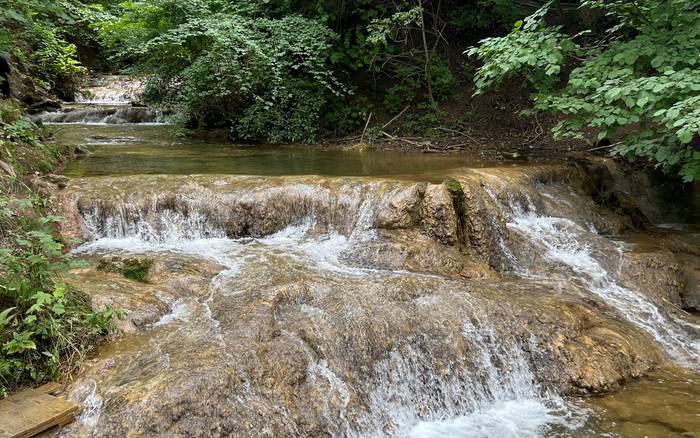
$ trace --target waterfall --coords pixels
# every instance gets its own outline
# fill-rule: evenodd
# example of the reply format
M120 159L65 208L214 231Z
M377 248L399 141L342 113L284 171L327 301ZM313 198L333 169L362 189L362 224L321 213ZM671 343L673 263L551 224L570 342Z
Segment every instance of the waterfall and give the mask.
M91 124L95 125L114 124L162 124L164 120L164 115L162 111L134 105L139 100L142 86L141 81L124 76L109 75L96 77L89 80L87 86L75 96L75 102L64 103L62 107L55 111L45 111L34 116L34 121L49 124Z
M472 317L465 320L461 334L469 349L468 357L446 365L438 365L435 359L415 346L422 344L418 339L392 351L387 358L375 365L373 387L368 396L370 412L363 420L364 426L375 436L432 437L530 437L541 436L553 431L575 430L586 417L586 411L569 406L561 397L542 388L537 384L525 349L535 348L536 340L530 339L526 348L519 341L498 336L487 317L479 317L479 311L475 308ZM365 431L356 436L367 436Z
M75 102L86 104L100 104L105 105L109 104L116 105L127 105L138 100L143 85L141 81L124 76L112 75L93 77L88 82L87 86L75 95Z
M585 428L591 412L560 393L565 390L598 388L571 381L580 375L561 369L606 349L577 343L589 333L569 321L580 315L570 303L591 312L590 293L617 311L601 323L615 336L633 324L656 340L678 363L697 370L700 350L692 332L699 329L637 292L619 285L614 260L623 257L621 246L563 209L546 210L536 188L526 187L527 196L505 196L512 187L497 191L482 183L471 187L479 201L490 202L488 210L470 219L483 222L489 252L503 252L495 258L506 276L520 276L515 288L512 278L479 278L388 268L350 263L347 254L360 247L430 235L422 224L409 221L412 228L380 228L377 213L398 193L405 193L412 182L353 178L208 176L141 176L137 187L129 177L85 178L81 191L69 195L81 220L83 234L90 240L75 250L77 254L137 253L185 264L191 259L206 259L220 266L200 296L178 295L167 297L168 312L153 320L140 336L153 336L154 345L172 354L172 369L165 373L128 376L137 388L156 388L144 398L130 397L126 409L146 425L161 414L148 407L149 397L161 397L165 425L179 400L160 387L190 393L190 380L212 393L211 405L236 414L210 421L260 428L256 421L279 425L276 433L294 435L433 437L513 437L572 436ZM538 319L539 308L521 296L532 292L541 298L561 285L571 286L562 296L562 316ZM203 357L215 357L209 368L223 370L200 376L191 361L199 351L202 337L216 341L212 351L203 350ZM102 431L119 420L97 415L87 426ZM611 377L610 385L638 370L635 358L616 366L635 370ZM112 385L103 405L119 413L110 403L125 390ZM249 417L251 392L260 392L254 420ZM245 382L219 392L213 387L224 381ZM187 419L175 426L188 432L199 426ZM395 252L421 251L410 243ZM144 354L149 363L157 363L158 354ZM398 203L391 214L406 213ZM458 251L443 244L439 251Z
M678 364L696 370L700 370L700 341L697 336L700 331L700 326L693 324L665 311L639 292L620 286L615 279L614 273L608 272L596 252L587 242L606 239L589 230L569 219L538 214L535 207L531 204L524 208L515 202L510 206L513 213L507 227L527 239L535 250L540 251L546 263L568 267L575 278L589 291L617 310L632 323L651 335ZM621 245L612 243L602 250L621 256L622 250ZM560 281L569 281L568 273L564 273ZM556 278L556 273L552 271L549 278ZM529 275L526 270L523 275Z

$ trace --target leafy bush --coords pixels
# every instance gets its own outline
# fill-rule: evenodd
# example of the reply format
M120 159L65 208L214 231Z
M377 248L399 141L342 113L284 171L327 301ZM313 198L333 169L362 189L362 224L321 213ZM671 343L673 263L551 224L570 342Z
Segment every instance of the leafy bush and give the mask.
M510 28L513 22L522 16L522 7L514 0L477 0L475 1L464 1L451 12L450 17L450 22L459 32L467 32L479 34L482 36L506 33Z
M55 225L61 218L53 216L43 216L39 215L41 200L22 199L0 196L0 205L0 300L0 348L0 396L5 396L8 390L22 383L40 383L58 378L73 371L99 336L104 335L112 329L113 310L107 309L97 312L91 310L89 297L61 282L69 269L77 265L68 255L63 253L63 244L54 239Z
M151 90L147 95L152 101L174 105L180 110L184 124L193 127L230 126L234 137L272 141L312 142L317 137L323 108L331 97L344 92L329 67L330 47L335 35L320 22L291 14L280 19L248 17L239 10L221 8L216 1L200 1L193 5L174 5L172 1L151 1L123 5L129 12L103 27L103 40L113 48L115 60L133 60L135 70L151 76ZM156 27L150 26L154 21L160 24Z
M79 64L76 46L66 41L74 34L79 12L87 8L77 0L46 1L42 0L7 0L0 11L0 56L11 59L24 71L23 77L27 87L33 89L30 95L20 96L26 100L37 100L41 97L32 95L39 90L49 90L63 97L71 97L80 79L87 71Z
M0 176L0 397L5 396L9 390L19 385L37 383L58 378L73 371L97 338L112 329L111 319L116 315L111 309L92 312L89 297L64 283L68 270L77 264L64 251L64 245L57 239L55 226L61 218L43 214L45 200L33 192L19 180ZM48 171L54 167L59 157L58 149L43 142L36 126L22 114L17 101L1 100L0 105L0 159L10 164L19 176L35 170Z
M506 37L485 39L480 47L468 51L486 62L478 72L475 82L479 93L514 74L524 75L535 87L533 98L537 109L563 115L565 119L554 128L555 136L596 139L613 139L614 152L633 160L641 158L668 172L676 172L686 181L700 180L700 58L700 5L690 0L647 0L643 1L617 0L611 2L589 0L582 3L583 7L604 10L612 25L603 36L593 37L585 30L569 37L559 26L546 26L544 20L548 5L520 24ZM567 65L572 66L570 73L561 73ZM584 38L585 42L574 44L574 40Z
M60 155L59 150L53 145L41 141L39 128L27 117L22 114L19 105L15 100L0 100L0 159L12 166L19 175L27 174L31 171L38 171L47 172L53 169L57 163Z
M76 46L55 35L54 33L46 29L38 28L35 31L39 41L32 57L41 77L46 78L55 86L59 85L65 89L73 89L80 77L86 73L86 69L82 67L78 59L78 55Z

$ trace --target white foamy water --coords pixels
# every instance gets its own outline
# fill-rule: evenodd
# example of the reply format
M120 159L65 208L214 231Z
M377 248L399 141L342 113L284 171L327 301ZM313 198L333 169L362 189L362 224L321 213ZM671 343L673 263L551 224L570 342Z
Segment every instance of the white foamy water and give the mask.
M87 379L74 389L70 394L68 398L71 402L82 404L82 409L80 413L76 418L77 422L93 429L97 425L103 410L103 399L98 392L98 386L96 381L92 379Z
M108 218L99 233L90 220L90 215L84 218L84 225L94 236L105 235L114 237L99 237L80 246L73 251L77 254L87 254L99 252L119 251L129 253L170 253L200 257L214 261L227 269L226 275L234 275L246 263L267 263L272 256L292 259L301 264L314 266L323 271L354 275L365 275L372 270L348 266L341 259L342 253L349 248L353 240L335 232L326 233L317 235L312 233L313 221L309 219L298 225L290 225L278 232L265 237L232 239L224 237L205 237L209 235L223 236L224 233L209 225L195 213L187 216L166 211L161 217L161 222L155 225L151 222L138 220L133 222Z
M234 240L224 238L171 240L163 242L152 242L133 237L124 238L100 238L86 243L73 250L77 254L89 254L98 252L115 251L130 253L170 253L195 256L214 261L230 271L236 269L239 265L235 256L240 249L240 243Z
M559 431L571 431L581 427L587 415L586 411L570 406L559 396L538 387L523 348L513 339L499 339L489 321L471 321L466 319L462 334L469 347L469 356L464 363L444 364L438 365L431 356L410 345L392 352L388 358L375 365L375 386L369 395L370 412L364 419L365 427L373 432L352 432L357 436L383 436L387 435L413 437L520 437L541 436L555 429Z
M162 326L177 321L186 320L190 313L188 304L181 299L180 299L171 304L171 308L170 312L162 316L158 321L153 324L153 326Z
M531 210L526 212L516 206L512 220L507 224L509 228L520 233L532 242L533 247L542 251L545 258L554 264L568 266L578 278L585 288L619 311L631 322L652 336L678 364L700 371L700 342L695 335L686 331L684 326L694 330L700 330L698 326L668 314L639 292L630 290L617 284L616 280L603 266L585 242L589 239L601 238L572 221L564 218L542 216Z
M410 430L407 436L411 438L477 438L481 437L486 438L497 437L506 438L539 437L546 430L557 424L566 425L566 421L557 415L540 400L528 399L524 400L515 400L497 401L492 404L466 415L448 419L443 421L428 421L420 422Z
M140 81L128 77L118 76L106 76L92 79L86 88L75 95L75 102L65 103L59 110L46 111L34 116L34 121L49 124L106 125L123 124L161 125L166 122L162 111L135 105L133 104L138 101L142 86Z
M82 226L87 233L94 238L127 239L132 239L146 243L160 243L177 242L181 244L186 241L216 238L225 238L226 235L222 227L214 223L194 205L187 205L193 208L186 214L180 211L169 209L158 210L156 206L158 199L154 195L151 200L152 211L144 211L127 203L119 203L115 205L115 211L105 217L97 205L91 211L82 213Z
M141 81L125 76L112 75L93 78L85 89L75 95L75 102L90 104L129 104L134 101L137 100L143 85Z

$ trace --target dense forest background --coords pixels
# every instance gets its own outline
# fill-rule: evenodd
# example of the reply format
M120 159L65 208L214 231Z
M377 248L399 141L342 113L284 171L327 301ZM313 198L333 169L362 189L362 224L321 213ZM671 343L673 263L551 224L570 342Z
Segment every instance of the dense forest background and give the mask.
M88 71L126 73L147 78L143 102L171 110L180 126L187 128L223 128L236 140L313 143L324 137L340 137L363 130L363 139L387 136L460 136L469 139L474 129L492 130L480 144L497 142L515 124L515 142L527 143L537 138L555 144L541 132L553 130L556 140L598 147L678 173L687 181L700 177L699 131L700 127L700 25L698 4L691 0L584 0L580 2L517 0L265 0L205 0L79 1L5 0L0 16L0 54L15 94L31 108L50 105L54 97L71 100ZM474 94L489 94L490 99L474 99ZM392 134L381 129L391 120Z

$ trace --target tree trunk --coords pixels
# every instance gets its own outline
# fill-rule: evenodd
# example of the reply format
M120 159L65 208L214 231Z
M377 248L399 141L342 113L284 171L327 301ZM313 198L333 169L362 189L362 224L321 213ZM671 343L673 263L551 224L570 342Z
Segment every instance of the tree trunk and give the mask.
M432 55L428 45L426 32L425 15L423 8L423 0L419 0L418 3L421 10L422 17L421 21L421 30L423 46L425 58L425 63L424 68L427 87L428 97L431 103L434 103L434 98L432 88L432 70L431 61Z

